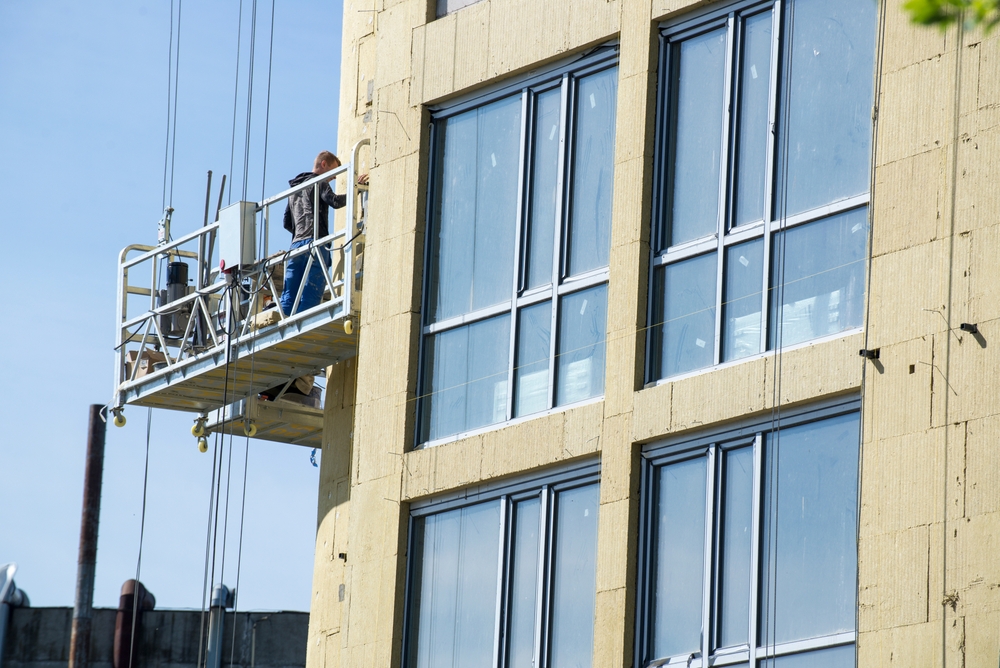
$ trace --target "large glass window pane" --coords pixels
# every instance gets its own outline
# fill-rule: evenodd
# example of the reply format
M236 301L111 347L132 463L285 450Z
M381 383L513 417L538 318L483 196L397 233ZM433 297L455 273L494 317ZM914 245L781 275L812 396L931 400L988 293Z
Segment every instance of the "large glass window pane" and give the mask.
M592 665L593 634L596 588L596 570L599 487L596 484L559 492L556 497L552 595L550 661L551 668L588 668Z
M724 118L724 101L727 34L722 28L674 45L672 51L674 79L674 122L668 149L672 155L669 194L669 246L716 233L719 215L719 196Z
M789 655L773 658L760 663L761 668L853 668L855 664L855 646L851 644L822 650Z
M739 225L764 219L764 214L767 149L769 130L768 114L770 85L772 33L772 15L770 11L746 18L744 22L737 125L735 206L734 223Z
M793 0L787 13L786 36L791 42L784 65L786 85L779 121L778 157L784 167L779 176L779 198L776 204L779 215L791 215L847 197L867 192L869 184L873 59L877 5L869 0Z
M520 97L512 97L448 119L438 125L438 152L433 226L431 231L430 316L433 321L465 313L510 299L514 254L521 117Z
M765 448L762 550L759 604L761 644L771 644L855 630L857 554L856 543L859 423L858 414L850 414L783 430L768 436Z
M753 489L753 452L751 446L723 452L721 512L721 532L718 581L719 593L718 631L717 646L726 647L748 643L751 573Z
M556 405L563 405L601 395L604 391L605 363L605 337L607 317L607 284L573 293L561 299L559 318L559 336L557 349L558 361L557 368Z
M655 657L661 658L699 651L701 643L705 554L707 459L702 457L662 467L659 473L656 523L653 616L653 649Z
M572 166L572 186L567 264L569 274L574 275L609 265L612 194L614 168L615 126L617 94L617 68L612 68L580 79L576 85L575 123Z
M521 309L519 323L515 377L515 415L521 416L547 409L549 398L549 376L551 313L551 302L548 301Z
M431 440L505 420L507 401L507 372L509 360L510 315L504 315L428 336L425 345L424 389L422 399L423 413L422 428L423 440Z
M770 302L770 347L788 346L814 338L839 332L863 324L866 246L868 234L867 208L860 208L809 224L791 228L775 235L772 247Z
M712 253L657 269L654 275L654 295L652 331L654 338L652 349L654 357L652 371L662 378L709 366L714 363L715 319L716 315L717 255Z
M734 360L760 352L761 346L763 266L764 247L763 238L727 248L725 269L726 273L723 300L723 331L722 356L724 360Z
M489 665L493 655L496 618L497 583L500 524L499 501L472 506L419 519L415 524L415 547L414 584L411 602L411 618L416 628L411 629L411 637L416 638L416 644L412 647L410 664L422 668L459 668Z
M530 186L530 205L527 256L526 283L528 289L552 283L553 240L556 223L557 200L559 196L558 183L558 171L561 117L561 89L557 88L538 95L536 99L534 137L532 150L533 168Z
M537 497L516 503L514 516L515 526L511 591L509 640L507 664L508 668L531 667L533 659L536 619L536 604L538 579L540 513L540 502Z

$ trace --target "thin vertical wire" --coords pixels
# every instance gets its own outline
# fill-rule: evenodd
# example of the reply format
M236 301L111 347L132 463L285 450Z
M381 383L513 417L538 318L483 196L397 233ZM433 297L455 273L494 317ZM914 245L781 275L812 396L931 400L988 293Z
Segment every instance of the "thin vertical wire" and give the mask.
M231 137L231 151L229 173L230 177L229 182L229 190L227 203L231 203L233 177L235 148L235 139L239 82L240 59L241 51L242 21L243 0L240 0L238 22L237 48L236 69L234 80L234 91L233 114Z
M168 202L172 207L172 202L174 179L176 136L177 104L178 100L179 72L179 62L181 38L181 22L182 4L183 0L178 0L177 27L177 39L175 52L174 77L173 106L173 112L171 136L170 163L170 194Z
M144 532L147 501L150 444L151 438L151 425L152 407L147 409L146 440L143 485L141 512L139 545L136 568L135 585L133 592L133 610L131 624L128 664L128 668L132 668L132 658L135 653L135 638L139 600L139 587L141 571L142 550L144 539Z
M163 178L161 202L161 209L166 209L167 178L169 159L169 151L171 135L171 87L173 79L172 59L173 55L173 25L174 9L173 0L171 0L170 11L170 15L168 49L168 79L167 86L165 144L163 170Z

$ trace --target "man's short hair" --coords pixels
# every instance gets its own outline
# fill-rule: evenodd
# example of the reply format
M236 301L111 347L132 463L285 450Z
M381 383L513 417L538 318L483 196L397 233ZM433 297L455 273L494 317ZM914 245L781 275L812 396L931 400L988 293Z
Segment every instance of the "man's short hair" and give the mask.
M341 162L340 159L334 154L328 151L323 150L319 153L316 158L314 162L314 167L318 167L322 161L328 163L326 164L335 163L340 166Z

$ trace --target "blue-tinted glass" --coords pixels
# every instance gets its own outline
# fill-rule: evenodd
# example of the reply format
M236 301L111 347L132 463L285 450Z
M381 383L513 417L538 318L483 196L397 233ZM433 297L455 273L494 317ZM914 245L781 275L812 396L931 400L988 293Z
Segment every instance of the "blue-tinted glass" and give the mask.
M764 219L764 214L767 149L769 130L768 116L771 66L772 26L772 13L768 11L748 18L744 21L738 112L738 129L736 145L736 178L734 224L739 225Z
M419 668L460 668L489 665L493 655L495 631L500 524L499 501L472 506L422 518L417 523L413 594L411 598L411 612L416 628L410 631L416 643L411 649L411 664Z
M865 263L868 232L867 208L860 208L809 224L791 228L774 236L771 269L769 345L772 349L862 326L865 291Z
M532 667L536 619L537 579L539 555L540 499L534 498L516 503L511 590L509 641L507 664L508 668Z
M431 227L430 294L430 319L438 320L465 313L510 299L514 252L514 235L517 213L521 104L520 97L512 97L439 122L433 223Z
M712 253L657 269L654 275L654 295L652 331L654 337L653 350L654 358L652 370L658 379L713 365L714 358L717 271L716 254Z
M653 608L653 651L656 659L699 651L701 643L705 554L707 459L702 457L662 467L659 472L656 526L655 578Z
M612 68L581 79L577 82L572 170L572 187L567 261L569 274L574 275L608 265L610 246L612 191L614 172L615 126L617 94L617 68Z
M721 505L722 514L721 521L722 527L720 553L718 632L717 647L727 647L747 643L749 633L752 533L753 487L753 452L751 447L738 448L723 453L723 493Z
M604 391L605 363L605 337L607 317L607 284L573 293L561 299L559 318L559 336L557 350L558 358L556 388L556 405L563 405L602 395Z
M552 280L553 241L556 219L558 193L558 170L561 120L560 115L561 89L557 88L538 95L536 99L532 176L530 186L530 197L529 236L528 240L526 282L528 288L549 284Z
M424 440L431 440L505 420L507 401L507 372L509 361L509 336L510 316L506 314L426 337L425 348L422 435Z
M726 30L722 28L674 45L671 53L674 60L674 119L670 151L673 156L670 162L671 171L668 245L674 245L715 233L718 227L721 164L727 39Z
M515 415L521 416L547 409L548 405L551 315L551 302L547 301L520 310L515 377Z
M867 192L869 185L873 61L877 4L868 0L794 0L786 13L786 32L791 34L784 65L785 89L783 93L783 108L779 114L778 157L783 169L779 173L777 215L791 215L851 196Z
M855 645L847 645L820 650L777 657L759 662L760 668L855 668Z
M762 238L726 249L725 282L723 300L723 331L722 354L724 361L737 359L761 352L761 324L764 244Z
M856 541L859 431L859 419L856 413L782 430L768 435L765 448L762 548L759 605L761 644L780 643L855 630L857 555Z
M556 520L554 544L551 617L550 660L550 668L588 668L592 665L593 635L596 589L596 566L599 487L596 484L560 492L556 496Z

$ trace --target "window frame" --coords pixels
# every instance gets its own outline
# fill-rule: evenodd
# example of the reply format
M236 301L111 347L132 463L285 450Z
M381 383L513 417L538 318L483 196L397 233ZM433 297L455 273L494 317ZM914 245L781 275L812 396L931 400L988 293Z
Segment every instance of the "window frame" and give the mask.
M576 149L576 81L609 69L617 69L619 62L619 45L614 42L601 45L586 52L532 72L514 82L504 82L458 98L452 102L431 106L426 194L420 329L417 368L416 416L414 434L414 448L430 447L521 421L601 400L604 393L578 401L556 404L560 304L565 297L584 290L608 284L610 279L609 265L568 276L567 250L572 216L572 164ZM432 240L439 145L439 124L452 117L515 96L521 97L518 179L511 298L499 303L440 320L432 320L431 308ZM507 405L503 420L424 440L425 402L427 341L434 335L505 314L511 315L507 369ZM535 165L532 154L538 95L557 89L561 89L559 149L556 189L558 193L553 224L553 248L552 279L547 285L527 289L527 271L532 184ZM523 309L547 301L551 302L546 408L524 415L516 415L515 373L520 315Z
M785 31L785 7L788 0L738 0L704 13L662 22L659 27L658 86L655 122L650 257L648 272L647 322L650 326L645 345L644 386L650 387L729 364L739 363L771 353L782 346L770 347L769 338L773 326L770 305L772 289L771 259L776 235L782 231L869 206L871 192L843 198L793 215L786 215L776 197L776 180L778 176L779 127L784 81L784 59L788 46ZM723 27L727 30L722 139L720 158L719 212L713 234L668 246L669 231L667 221L672 203L671 180L675 169L673 157L675 148L673 121L677 103L673 44ZM655 322L657 269L714 253L716 257L715 318L712 364L662 377L658 367L659 358L657 328L663 324ZM768 131L764 183L763 220L738 225L735 220L736 158L740 135L738 126L741 112L739 79L742 72L743 33L739 21L772 10L770 78L768 97ZM759 239L763 241L760 345L757 353L729 360L723 358L723 338L726 272L725 253L729 247ZM808 342L860 332L861 327L852 327L830 335L814 338Z
M525 475L499 482L489 483L428 499L411 502L409 510L405 572L401 665L405 668L413 668L410 657L415 641L412 632L413 628L415 571L419 565L415 549L416 522L425 517L493 501L500 501L498 576L492 666L496 668L507 665L509 650L513 569L514 533L514 506L519 501L538 498L540 503L538 574L535 605L534 650L534 665L544 667L550 663L552 618L552 594L555 577L554 547L558 530L556 497L558 493L595 484L601 486L601 462L592 460L573 465L543 476ZM595 560L598 547L595 543Z
M764 516L764 443L769 433L779 433L785 429L854 413L860 415L861 399L839 397L820 402L803 409L777 412L771 415L744 419L722 428L694 435L670 437L645 446L641 453L639 501L634 651L633 668L678 665L698 668L748 664L755 667L757 662L802 652L856 644L858 633L855 620L855 630L781 643L757 642L760 625L759 612ZM664 466L702 457L706 457L706 519L702 589L702 635L698 651L690 656L656 657L643 661L652 651L653 574L655 570L655 524L658 516L655 477ZM752 484L753 501L751 531L748 645L716 649L719 633L720 559L723 530L719 521L723 492L719 479L722 452L753 446L754 474ZM860 461L855 511L860 515Z

